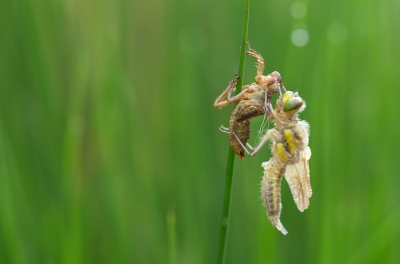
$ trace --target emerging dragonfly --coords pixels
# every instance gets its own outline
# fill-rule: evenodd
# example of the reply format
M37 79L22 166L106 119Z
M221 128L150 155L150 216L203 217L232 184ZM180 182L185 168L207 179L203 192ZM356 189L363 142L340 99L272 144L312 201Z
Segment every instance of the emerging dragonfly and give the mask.
M270 160L261 164L264 168L264 176L262 180L261 192L264 205L266 207L268 218L274 226L284 234L288 234L280 221L281 203L280 184L284 174L292 193L295 202L298 208L302 212L309 207L309 199L312 194L310 182L309 165L308 165L311 155L311 151L308 146L309 136L309 124L305 121L299 120L298 115L305 107L305 102L298 94L291 91L286 91L277 101L275 110L269 105L270 117L275 123L276 129L269 129L263 137L259 145L250 153L243 144L242 146L250 156L254 156L268 140L272 139L272 156Z
M260 54L251 48L250 43L248 43L248 49L247 54L256 58L258 62L257 69L256 82L242 87L242 91L235 96L231 97L232 92L236 90L235 86L240 77L236 74L234 79L230 82L228 86L220 96L215 99L214 106L216 108L222 108L234 102L239 101L232 113L230 119L229 128L222 127L221 125L220 130L229 134L229 138L231 146L236 154L243 160L245 150L242 146L246 145L250 134L250 119L260 115L268 114L268 109L267 108L270 103L271 95L281 91L281 87L286 90L283 85L281 77L279 73L275 71L265 76L263 74L265 64L264 60Z

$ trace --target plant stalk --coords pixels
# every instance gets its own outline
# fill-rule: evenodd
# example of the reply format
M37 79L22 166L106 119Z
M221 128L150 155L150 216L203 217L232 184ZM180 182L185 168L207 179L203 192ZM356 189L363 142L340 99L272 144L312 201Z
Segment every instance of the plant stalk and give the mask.
M231 195L233 179L234 161L235 155L233 149L229 146L227 166L226 173L226 181L223 206L221 219L220 238L218 254L217 259L217 263L225 263L226 242L227 238L227 232L229 224L229 219L231 203ZM243 30L242 40L241 47L240 60L238 73L241 78L238 81L236 87L236 94L240 93L242 89L243 79L244 75L245 57L246 48L248 31L249 13L250 0L246 0L244 17ZM235 107L237 103L236 101Z

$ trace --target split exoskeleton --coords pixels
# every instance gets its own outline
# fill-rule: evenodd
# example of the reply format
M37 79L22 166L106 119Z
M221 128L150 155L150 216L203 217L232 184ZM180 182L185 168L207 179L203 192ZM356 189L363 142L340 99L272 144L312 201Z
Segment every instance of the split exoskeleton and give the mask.
M281 94L281 88L285 89L282 83L281 77L279 73L275 71L265 76L263 74L265 63L261 55L250 47L250 44L248 44L249 49L246 54L256 57L258 62L257 71L256 82L249 85L243 86L242 91L235 96L231 97L232 92L236 90L235 85L240 77L237 74L235 77L221 95L215 100L214 105L215 108L222 108L234 102L239 101L231 115L228 129L222 126L221 125L220 130L229 134L229 141L235 153L243 160L245 151L242 146L247 144L250 133L250 119L265 114L269 112L267 108L270 103L272 94L280 92Z
M230 98L239 77L235 76L226 89L215 101L214 107L221 108L235 101L239 101L232 113L230 119L229 129L221 126L221 130L229 134L230 143L235 153L243 159L245 151L251 156L255 155L267 141L272 140L272 155L269 161L262 164L264 171L261 189L263 202L272 225L284 234L288 234L280 221L281 204L280 191L281 180L284 175L290 187L295 203L300 211L307 209L312 192L311 188L308 162L311 156L311 151L308 146L309 126L307 122L298 119L298 115L305 107L305 103L298 93L285 90L279 73L274 72L266 76L262 75L264 67L264 61L260 55L249 46L248 54L258 58L256 83L244 86L242 92ZM275 128L268 130L261 140L260 144L253 149L247 142L250 132L250 119L260 115L266 115L275 123ZM280 92L275 109L271 106L271 95ZM279 89L284 89L284 95ZM247 145L251 151L247 150Z

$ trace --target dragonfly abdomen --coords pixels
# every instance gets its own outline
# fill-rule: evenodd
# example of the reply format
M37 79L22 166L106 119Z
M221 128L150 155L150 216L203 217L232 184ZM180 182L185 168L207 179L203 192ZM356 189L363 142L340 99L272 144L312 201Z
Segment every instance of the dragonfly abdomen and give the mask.
M283 226L280 221L280 215L282 207L281 202L281 184L282 178L285 172L285 164L280 162L277 158L273 156L267 163L263 164L264 170L264 177L263 177L261 190L263 202L267 212L268 218L271 221L272 225L282 232L283 234L287 234L286 230Z

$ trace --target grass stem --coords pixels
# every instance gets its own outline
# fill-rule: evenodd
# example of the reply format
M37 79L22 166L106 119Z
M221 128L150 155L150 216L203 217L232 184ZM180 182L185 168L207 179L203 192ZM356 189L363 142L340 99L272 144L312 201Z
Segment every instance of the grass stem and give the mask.
M227 238L227 232L229 224L229 220L232 188L233 178L234 160L235 156L232 148L229 145L228 159L227 163L226 176L226 181L223 206L221 220L220 238L218 254L217 259L217 263L224 263L225 261L226 242ZM248 28L249 14L250 0L246 0L244 17L243 30L242 40L241 47L239 68L238 73L241 78L238 81L236 87L236 94L240 93L242 86L244 74L245 54L247 42Z

